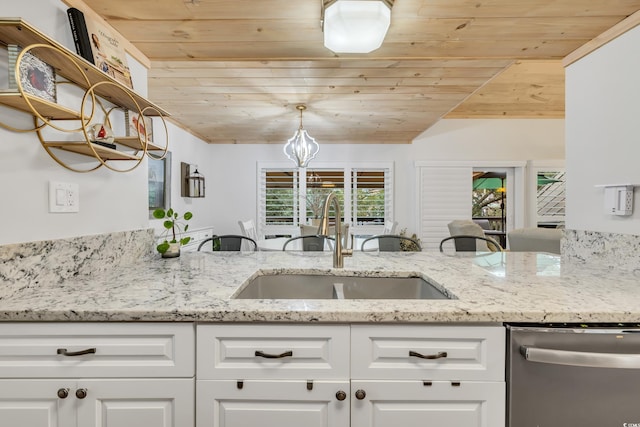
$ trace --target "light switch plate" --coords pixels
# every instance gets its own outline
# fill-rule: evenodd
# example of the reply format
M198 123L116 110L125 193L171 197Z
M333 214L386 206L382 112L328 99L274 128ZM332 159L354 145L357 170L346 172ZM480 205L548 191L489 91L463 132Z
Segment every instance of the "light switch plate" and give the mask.
M72 183L66 183L50 181L49 184L49 212L54 213L66 213L79 212L79 188L78 184Z

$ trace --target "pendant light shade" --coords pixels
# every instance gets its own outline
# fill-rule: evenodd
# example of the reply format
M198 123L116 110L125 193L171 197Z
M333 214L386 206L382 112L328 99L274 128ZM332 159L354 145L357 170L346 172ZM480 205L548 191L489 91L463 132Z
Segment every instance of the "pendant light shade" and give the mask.
M383 41L390 24L391 7L394 1L388 0L336 0L332 1L324 1L324 13L323 26L325 47L337 53L368 53L379 48Z
M303 105L297 105L296 107L300 112L300 124L299 128L291 139L290 138L284 148L284 154L290 159L299 167L306 167L310 161L315 157L319 150L319 145L307 132L303 127L302 122L302 112L307 108Z

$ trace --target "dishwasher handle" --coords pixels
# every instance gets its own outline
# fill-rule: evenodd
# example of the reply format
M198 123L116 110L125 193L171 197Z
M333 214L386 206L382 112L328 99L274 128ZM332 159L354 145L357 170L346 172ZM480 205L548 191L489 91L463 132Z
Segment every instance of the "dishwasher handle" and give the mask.
M640 369L640 354L601 353L572 351L540 348L527 346L520 346L520 354L528 361L533 362L583 367L606 368Z

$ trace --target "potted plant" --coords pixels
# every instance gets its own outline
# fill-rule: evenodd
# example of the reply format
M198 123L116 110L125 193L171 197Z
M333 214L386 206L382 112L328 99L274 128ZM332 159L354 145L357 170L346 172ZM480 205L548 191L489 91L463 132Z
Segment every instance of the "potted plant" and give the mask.
M182 233L187 231L189 226L184 222L191 219L193 215L191 212L186 212L182 217L171 208L165 211L164 209L159 208L153 211L153 217L157 219L164 219L163 225L165 229L163 234L164 240L162 243L158 244L156 248L163 258L170 258L180 256L180 246L188 243L192 239L189 237L180 237ZM168 234L171 234L171 240L167 240Z

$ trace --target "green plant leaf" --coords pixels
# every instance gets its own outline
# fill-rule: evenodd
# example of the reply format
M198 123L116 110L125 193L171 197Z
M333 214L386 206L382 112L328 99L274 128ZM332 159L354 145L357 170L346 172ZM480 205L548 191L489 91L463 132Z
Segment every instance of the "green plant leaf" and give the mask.
M157 246L156 248L159 253L163 254L169 249L170 245L167 241L164 241L164 242L158 245Z
M172 220L165 220L163 224L163 226L167 229L171 229L173 227L174 223L174 221Z
M153 211L153 217L157 219L161 219L165 217L165 212L163 209L159 208Z
M180 242L181 245L186 245L191 239L191 237L185 237L181 239Z
M171 208L169 208L166 213L167 218L168 217L172 217L174 214L174 210Z
M186 220L190 220L193 216L194 215L190 212L186 212L184 215L184 219ZM186 231L186 228L185 229Z

